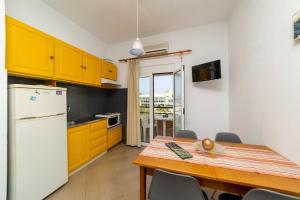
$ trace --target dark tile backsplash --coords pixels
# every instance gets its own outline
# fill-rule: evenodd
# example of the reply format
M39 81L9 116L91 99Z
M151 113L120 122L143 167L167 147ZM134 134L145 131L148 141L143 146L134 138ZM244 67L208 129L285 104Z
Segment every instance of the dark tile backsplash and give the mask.
M19 77L15 77L9 76L8 79L8 84L21 84L36 85L40 85L44 84L44 81L43 80L31 79Z
M92 117L93 116L98 113L102 113L109 112L107 104L108 102L108 95L110 91L98 88L89 87L77 85L61 83L58 83L57 86L60 87L67 88L67 105L70 106L70 111L68 114L68 120L70 121L75 120Z
M67 105L70 106L70 111L67 116L69 121L75 120L92 117L96 114L102 114L108 112L117 112L121 113L121 122L123 126L123 142L127 141L126 140L126 133L127 111L127 88L119 89L114 89L110 90L91 87L70 84L62 83L57 83L57 86L60 87L67 88ZM29 79L16 77L8 77L8 84L29 84L34 85L39 84L43 84L43 81L33 79Z

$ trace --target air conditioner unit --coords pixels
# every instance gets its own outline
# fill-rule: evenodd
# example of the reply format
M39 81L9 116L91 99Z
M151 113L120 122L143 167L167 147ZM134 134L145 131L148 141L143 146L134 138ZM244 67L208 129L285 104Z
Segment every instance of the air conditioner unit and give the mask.
M145 54L149 55L150 54L165 53L167 53L169 50L169 43L167 42L163 42L165 43L161 43L152 45L148 45L144 47L145 53Z

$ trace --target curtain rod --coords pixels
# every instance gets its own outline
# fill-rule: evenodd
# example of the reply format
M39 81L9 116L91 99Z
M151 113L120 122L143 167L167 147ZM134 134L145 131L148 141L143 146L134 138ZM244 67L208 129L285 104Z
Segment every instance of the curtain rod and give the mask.
M149 55L145 55L137 57L132 58L120 59L119 62L126 62L130 60L134 60L143 59L157 57L167 56L179 54L181 55L186 53L190 53L193 51L190 49L186 50L178 51L175 52L165 53L160 53Z

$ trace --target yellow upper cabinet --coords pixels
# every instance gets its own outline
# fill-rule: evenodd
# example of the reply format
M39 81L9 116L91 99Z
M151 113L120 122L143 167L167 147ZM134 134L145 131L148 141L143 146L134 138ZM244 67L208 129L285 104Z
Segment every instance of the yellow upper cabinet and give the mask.
M59 40L55 40L55 78L57 79L71 81L77 82L81 82L82 80L83 66L83 52L79 49L66 43Z
M100 59L90 54L84 52L83 55L83 82L90 84L96 85L100 85L101 69L100 63Z
M102 74L101 74L103 78L104 78L116 81L117 79L117 70L115 65L111 63L104 60L103 59L102 66Z
M10 75L17 75L21 76L55 80L75 83L87 85L100 86L100 78L102 77L113 80L117 80L117 73L115 65L83 51L82 50L44 33L21 22L6 15L6 67Z
M110 79L116 81L117 79L117 70L116 65L115 65L111 63L110 62L109 67Z
M54 64L53 60L54 52L54 39L50 36L38 30L31 27L12 18L7 16L6 19L6 67L9 73L19 74L23 74L31 76L36 76L44 78L49 78L53 77L54 69Z
M109 77L109 66L107 61L103 60L102 59L101 68L101 77L106 78L108 79Z

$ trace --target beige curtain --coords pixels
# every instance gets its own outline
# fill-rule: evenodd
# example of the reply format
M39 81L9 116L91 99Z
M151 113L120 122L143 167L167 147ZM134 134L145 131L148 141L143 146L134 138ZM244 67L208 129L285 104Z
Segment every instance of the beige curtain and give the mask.
M127 114L127 145L140 147L141 145L140 123L139 104L139 70L138 61L136 60L129 60L128 63L128 93Z

